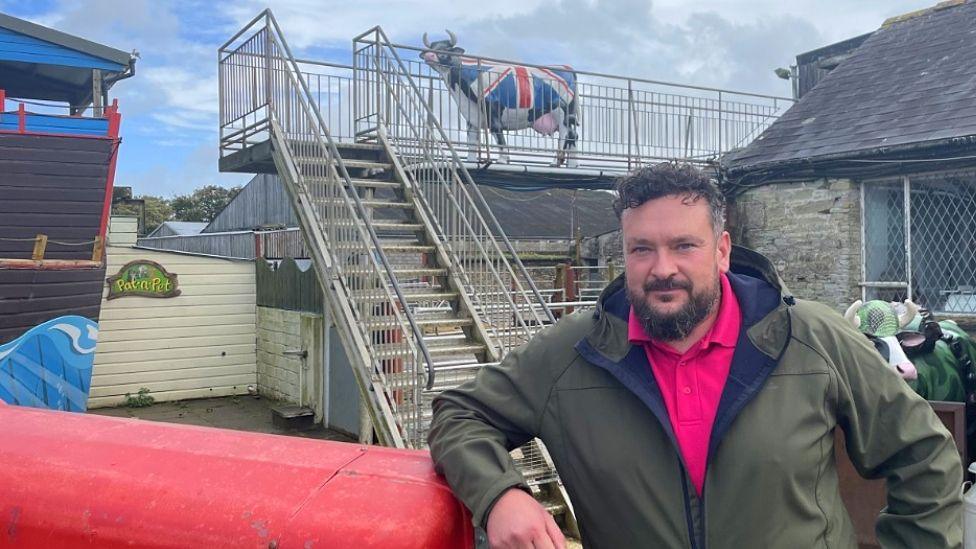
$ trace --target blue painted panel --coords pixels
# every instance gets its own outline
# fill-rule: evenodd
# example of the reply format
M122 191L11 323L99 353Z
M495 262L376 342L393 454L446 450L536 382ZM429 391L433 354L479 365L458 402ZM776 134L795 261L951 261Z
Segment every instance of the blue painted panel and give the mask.
M97 57L12 31L5 28L0 28L0 60L17 61L29 63L55 65L108 70L118 72L124 69L122 65Z
M107 119L58 116L35 114L27 114L26 119L26 131L30 132L75 135L85 135L108 136L108 123ZM1 113L0 118L0 130L13 131L19 131L19 121L17 113Z
M34 327L17 339L0 346L0 400L9 404L70 411L84 412L87 408L98 329L97 323L83 317L71 315L56 318Z

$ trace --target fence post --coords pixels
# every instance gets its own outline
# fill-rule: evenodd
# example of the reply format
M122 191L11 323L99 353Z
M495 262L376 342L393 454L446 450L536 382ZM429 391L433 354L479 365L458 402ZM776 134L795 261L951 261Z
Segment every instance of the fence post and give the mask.
M566 263L565 265L564 292L563 290L565 302L575 302L577 299L576 284L576 274L571 263ZM571 314L575 311L573 306L567 306L565 309L565 314Z
M48 238L47 235L42 234L38 234L35 238L35 243L32 255L32 260L36 261L40 261L44 259L45 252Z
M97 235L93 246L92 259L90 259L94 262L101 262L103 256L105 245L104 235Z
M556 291L550 299L550 302L557 302L564 301L564 293L567 264L563 263L555 265L555 277L553 283L553 289ZM562 309L557 309L552 312L557 318L562 315Z

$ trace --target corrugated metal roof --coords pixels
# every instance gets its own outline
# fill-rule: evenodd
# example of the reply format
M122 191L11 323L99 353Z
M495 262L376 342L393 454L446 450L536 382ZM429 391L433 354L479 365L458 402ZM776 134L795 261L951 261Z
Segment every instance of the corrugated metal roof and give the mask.
M205 222L165 221L150 234L146 237L175 236L195 235L200 233L209 224Z

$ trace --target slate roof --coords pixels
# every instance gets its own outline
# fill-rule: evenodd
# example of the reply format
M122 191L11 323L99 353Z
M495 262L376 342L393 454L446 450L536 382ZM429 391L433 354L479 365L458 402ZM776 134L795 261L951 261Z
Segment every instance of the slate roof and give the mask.
M750 145L723 158L722 164L732 178L757 170L787 170L802 164L916 152L934 147L976 144L976 0L953 0L925 10L890 19L815 87Z
M146 237L161 236L183 236L199 234L208 224L207 222L165 221L150 234Z

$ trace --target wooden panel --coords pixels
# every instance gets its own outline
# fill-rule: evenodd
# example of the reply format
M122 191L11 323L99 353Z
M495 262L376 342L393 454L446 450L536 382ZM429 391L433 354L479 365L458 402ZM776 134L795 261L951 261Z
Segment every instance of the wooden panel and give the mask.
M45 64L109 70L117 72L123 70L122 66L116 63L62 46L48 42L7 29L0 27L0 58L7 60L23 62L33 64Z
M293 259L287 258L282 260L277 270L272 270L265 261L258 261L256 265L257 291L257 305L264 307L309 312L322 314L324 305L323 296L314 268L303 271L299 268Z
M144 386L157 401L244 392L247 384L256 384L255 329L256 317L254 263L152 251L125 247L108 247L108 272L113 275L126 263L138 259L155 261L179 277L180 296L163 299L128 297L104 302L89 408L120 403L126 392L135 393Z
M180 318L199 315L200 317L246 314L254 314L255 306L253 304L243 303L238 304L211 306L204 306L193 308L193 315L184 307L154 308L154 318L160 319L173 318ZM102 310L100 316L101 320L121 320L126 321L130 320L131 315L130 311L123 309L113 309L107 310Z
M217 377L236 376L253 374L256 365L252 362L228 366L203 367L198 365L188 369L156 369L137 373L129 372L114 374L102 374L93 376L93 383L105 388L126 385L135 385L152 382L168 382L183 381L189 379L207 379Z
M255 313L215 315L194 315L175 317L158 317L143 319L120 319L108 320L105 315L101 315L100 328L103 332L98 341L104 341L107 336L106 331L119 332L123 333L127 331L168 328L185 328L203 326L211 326L216 324L225 323L229 325L253 325L255 321Z
M133 351L106 353L96 352L95 372L101 364L110 364L131 363L145 361L157 361L164 362L190 358L202 358L228 356L232 354L253 354L255 349L255 342L241 345L216 346L184 347L173 349L164 349L148 351Z
M0 270L0 344L12 341L34 326L63 315L79 315L98 322L104 273L101 268L67 271Z
M151 361L127 362L115 364L101 364L98 369L99 375L106 375L161 371L182 371L190 369L217 367L225 367L243 364L254 366L256 357L254 352L241 352L234 354L228 354L224 356L198 357L182 359L168 359L157 361Z
M5 197L0 203L0 234L7 238L31 238L37 234L47 234L50 240L79 243L93 240L100 230L109 163L113 152L113 142L109 140L46 136L23 136L15 134L0 134L0 196ZM46 257L52 259L91 259L92 245L61 246L51 241ZM0 241L0 258L29 258L28 243Z

